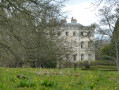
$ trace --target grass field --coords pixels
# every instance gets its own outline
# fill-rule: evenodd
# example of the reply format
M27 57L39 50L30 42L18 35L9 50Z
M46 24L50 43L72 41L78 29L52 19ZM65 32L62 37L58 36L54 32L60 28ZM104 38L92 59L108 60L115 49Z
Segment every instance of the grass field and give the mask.
M58 69L50 69L32 68L0 68L0 90L119 90L119 73L116 71L115 66L96 66L98 67L93 67L93 69L89 70L81 70L81 68L77 68L75 72L73 69L74 68ZM17 75L22 75L28 78L25 79L23 78L18 78ZM109 71L110 70L112 71Z

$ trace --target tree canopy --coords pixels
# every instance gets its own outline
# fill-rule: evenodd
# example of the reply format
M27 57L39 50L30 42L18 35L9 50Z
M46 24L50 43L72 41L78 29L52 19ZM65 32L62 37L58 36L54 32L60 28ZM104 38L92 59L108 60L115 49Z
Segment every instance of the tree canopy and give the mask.
M56 31L59 30L60 22L61 18L63 17L63 13L61 10L61 9L63 6L64 0L1 0L0 3L0 29L0 64L5 66L18 67L22 67L22 66L27 64L32 66L33 67L39 66L52 67L56 67L57 60L62 60L65 54L68 50L64 48L63 44L63 41L62 41L57 38Z

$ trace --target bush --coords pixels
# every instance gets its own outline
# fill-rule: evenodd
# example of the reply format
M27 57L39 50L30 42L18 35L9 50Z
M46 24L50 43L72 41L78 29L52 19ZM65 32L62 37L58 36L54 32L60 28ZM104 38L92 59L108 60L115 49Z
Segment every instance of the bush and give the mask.
M90 68L90 65L88 61L83 61L85 62L79 62L79 66L85 66L85 68Z
M30 67L35 68L39 67L46 68L56 68L57 62L56 60L47 60L45 59L41 61L32 61L28 64L30 64Z
M54 59L54 62L52 59L51 61L47 61L42 63L42 66L46 68L56 68L57 63Z
M116 65L115 61L109 60L98 60L94 61L90 64L93 65L108 65L113 66L111 65Z
M88 64L84 67L86 68L90 68L90 65Z
M18 85L16 86L21 87L31 87L36 86L36 83L32 80L27 80L21 79L18 81Z
M74 68L78 67L79 67L79 66L78 62L65 61L63 63L62 62L60 67L65 68L73 68L76 67Z
M50 81L46 79L47 80L43 80L40 84L46 86L46 87L50 87L56 84L52 81Z

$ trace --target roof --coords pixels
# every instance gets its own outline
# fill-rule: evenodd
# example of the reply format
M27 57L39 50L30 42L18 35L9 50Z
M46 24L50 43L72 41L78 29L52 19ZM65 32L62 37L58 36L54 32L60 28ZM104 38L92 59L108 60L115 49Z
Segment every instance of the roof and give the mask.
M79 29L77 30L83 29L84 30L91 29L91 26L85 26L79 23L65 23L61 26L64 28L71 29Z

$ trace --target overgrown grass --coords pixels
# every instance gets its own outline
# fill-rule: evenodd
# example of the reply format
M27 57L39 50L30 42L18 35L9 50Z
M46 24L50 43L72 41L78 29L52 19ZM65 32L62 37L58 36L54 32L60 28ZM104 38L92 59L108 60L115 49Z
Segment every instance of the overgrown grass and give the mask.
M116 70L114 66L99 66L95 67L91 67L93 68L89 70L82 70L79 68L77 68L75 72L73 69L74 68L58 69L49 69L31 68L0 68L0 90L36 90L119 90L119 74ZM28 78L28 79L17 78L17 75L22 75ZM114 69L113 72L111 69ZM110 68L111 71L109 71ZM107 70L106 72L104 71Z

